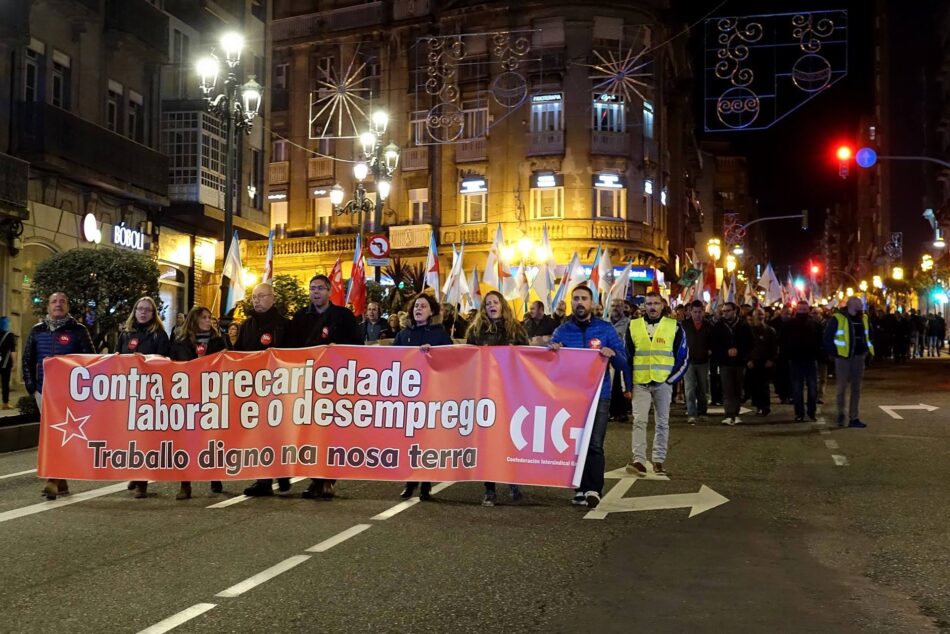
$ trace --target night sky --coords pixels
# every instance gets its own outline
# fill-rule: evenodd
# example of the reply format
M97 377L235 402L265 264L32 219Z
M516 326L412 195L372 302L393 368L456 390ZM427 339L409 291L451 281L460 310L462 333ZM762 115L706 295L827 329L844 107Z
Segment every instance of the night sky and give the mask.
M690 43L696 80L697 132L700 140L728 141L734 153L748 157L752 195L758 200L761 217L800 213L809 208L811 230L803 233L795 220L766 223L770 256L777 271L802 271L809 257L820 253L818 244L824 224L824 209L855 198L856 178L840 179L832 150L839 141L855 137L861 115L873 115L873 24L875 3L869 0L833 2L755 2L729 0L712 16L761 15L766 4L770 13L810 10L846 9L848 13L848 75L814 97L796 111L766 130L704 133L701 107L703 95L703 24L693 28ZM933 7L931 2L903 2L901 10L888 13L895 32L894 63L901 71L894 74L896 106L911 123L923 120L924 84L921 62L929 41L918 31ZM905 266L918 260L919 246L931 232L920 216L924 207L924 176L919 164L894 163L904 186L895 192L891 229L905 232ZM922 129L910 124L906 128L891 131L895 153L924 154ZM682 19L692 24L720 2L687 2L681 9Z

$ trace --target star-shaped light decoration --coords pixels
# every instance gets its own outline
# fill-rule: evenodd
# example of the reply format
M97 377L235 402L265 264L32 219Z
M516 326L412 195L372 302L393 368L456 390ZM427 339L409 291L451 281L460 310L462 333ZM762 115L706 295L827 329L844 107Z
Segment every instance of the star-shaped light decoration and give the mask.
M84 425L87 423L90 416L78 417L74 417L67 406L66 420L50 426L54 429L63 432L63 438L61 446L65 446L68 441L75 437L88 441L88 439L83 429Z
M652 62L652 58L647 54L651 51L646 45L637 52L632 47L627 50L625 54L619 53L615 55L613 51L608 51L607 58L597 50L593 51L600 63L589 65L595 72L590 75L590 79L594 82L593 88L594 92L601 92L612 95L623 95L625 102L630 103L633 92L643 100L648 100L640 89L651 90L653 85L648 81L652 76L652 72L646 69Z
M323 138L357 138L360 131L355 120L365 121L369 118L367 114L371 89L363 83L369 78L363 75L363 71L367 64L358 60L358 50L345 69L326 68L321 70L322 77L317 80L318 88L311 95L310 119L312 139ZM353 113L358 113L360 117L355 117Z

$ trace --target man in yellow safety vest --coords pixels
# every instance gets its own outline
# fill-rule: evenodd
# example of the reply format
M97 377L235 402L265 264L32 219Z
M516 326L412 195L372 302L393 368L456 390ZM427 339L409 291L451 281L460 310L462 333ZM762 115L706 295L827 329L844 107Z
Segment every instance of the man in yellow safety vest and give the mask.
M873 357L874 349L871 339L868 316L864 313L862 299L853 295L847 301L845 310L836 312L827 322L824 335L825 350L835 359L835 375L837 391L837 426L845 427L845 394L850 382L851 391L848 412L848 427L864 429L867 425L859 419L859 405L862 381L866 360Z

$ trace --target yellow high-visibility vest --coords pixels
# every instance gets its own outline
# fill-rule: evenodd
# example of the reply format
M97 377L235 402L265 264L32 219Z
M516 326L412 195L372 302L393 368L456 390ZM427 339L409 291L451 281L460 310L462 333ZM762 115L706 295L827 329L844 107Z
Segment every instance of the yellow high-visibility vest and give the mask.
M647 384L651 382L665 382L669 376L674 366L675 356L673 347L678 323L672 318L664 317L656 325L652 340L649 336L644 318L639 318L631 321L629 329L635 348L631 361L633 372L633 383L638 384Z
M846 315L839 312L834 314L837 324L837 328L834 339L834 343L839 357L846 358L850 356L851 347L849 319ZM866 341L869 352L873 355L874 351L870 335L869 320L867 314L863 314L862 318Z

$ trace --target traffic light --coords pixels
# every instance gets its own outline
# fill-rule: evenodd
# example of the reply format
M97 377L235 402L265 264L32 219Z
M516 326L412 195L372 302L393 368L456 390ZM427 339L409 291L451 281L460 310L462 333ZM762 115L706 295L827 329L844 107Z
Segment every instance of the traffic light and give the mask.
M814 276L818 276L820 273L820 266L816 264L812 264L810 268L811 275L814 277Z
M837 159L841 162L846 162L851 160L853 153L851 147L847 145L840 145L836 150L836 155Z
M808 210L803 208L801 216L801 230L808 230L809 226L808 221Z

